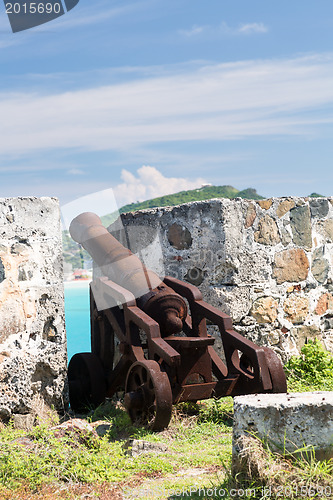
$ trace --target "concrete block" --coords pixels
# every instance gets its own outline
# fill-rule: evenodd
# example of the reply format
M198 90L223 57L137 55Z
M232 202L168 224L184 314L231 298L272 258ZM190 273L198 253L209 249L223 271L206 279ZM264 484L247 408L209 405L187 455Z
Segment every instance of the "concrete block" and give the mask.
M271 450L281 453L288 452L292 453L305 447L315 450L317 458L333 458L333 392L311 392L307 393L277 394L263 394L234 397L233 455L233 465L237 468L238 457L242 454L242 437L256 435L259 439L268 443Z

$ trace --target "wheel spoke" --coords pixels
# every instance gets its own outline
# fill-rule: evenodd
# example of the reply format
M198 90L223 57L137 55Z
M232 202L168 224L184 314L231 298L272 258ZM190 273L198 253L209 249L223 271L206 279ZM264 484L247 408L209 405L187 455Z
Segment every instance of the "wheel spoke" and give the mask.
M161 372L160 367L155 361L149 360L135 362L130 369L126 380L125 397L125 405L131 418L134 423L142 425L146 425L153 430L161 430L167 426L171 418L172 402L172 396L171 389L168 377L165 372ZM143 401L139 410L135 405L135 398L130 394L136 392L140 389L142 391Z

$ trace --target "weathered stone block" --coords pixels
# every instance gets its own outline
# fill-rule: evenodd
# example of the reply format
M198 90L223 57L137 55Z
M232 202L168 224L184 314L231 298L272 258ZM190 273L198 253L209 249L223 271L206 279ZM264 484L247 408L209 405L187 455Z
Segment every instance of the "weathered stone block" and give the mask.
M313 254L313 258L312 262L311 269L312 274L316 280L320 283L324 283L326 280L328 276L329 270L329 264L328 260L324 257L324 249L325 248L321 247L315 250Z
M46 404L60 410L68 403L65 386L67 362L67 353L65 329L62 263L62 246L59 204L55 198L8 198L0 200L0 221L1 239L0 256L4 271L0 271L2 278L0 287L0 418L7 419L13 414L30 414L36 396L41 396Z
M288 246L291 242L292 241L292 237L289 231L284 227L282 227L281 230L281 241L284 246Z
M295 201L291 199L285 199L279 203L276 213L277 217L281 218L282 217L293 208L295 207Z
M159 454L164 453L168 450L167 446L163 443L156 442L152 442L141 440L134 439L130 439L126 441L123 447L126 453L134 458L143 454L149 454L151 453L155 455Z
M258 230L254 235L254 238L256 242L266 245L274 246L280 242L280 237L278 232L278 228L276 223L270 216L266 215L260 220Z
M14 428L19 430L30 431L32 428L34 424L35 418L33 414L24 414L26 415L20 414L14 414L12 418Z
M248 206L246 213L245 226L246 229L252 226L256 217L256 211L255 207L251 202Z
M263 209L267 210L271 207L273 202L272 199L265 199L263 200L258 200L257 202L259 206Z
M305 447L316 450L318 458L328 458L333 457L333 392L315 392L311 393L279 394L265 394L234 397L233 453L233 461L235 465L241 451L239 447L242 436L251 435L256 435L262 440L268 442L272 450L282 453L287 452L294 452Z
M290 220L293 236L293 240L296 245L302 247L307 250L310 250L312 246L312 236L311 219L310 210L308 205L304 205L291 209L290 214Z
M304 345L306 343L311 339L311 340L316 339L321 340L321 330L317 327L313 325L307 325L303 326L299 326L291 329L291 333L297 344L298 349L301 349Z
M256 300L253 305L251 311L251 315L256 319L258 323L271 323L275 321L277 317L278 301L277 301L271 297L263 297Z
M317 198L310 200L310 204L311 216L314 217L319 218L323 218L327 216L329 211L329 203L327 199L321 198Z
M309 262L307 257L303 249L295 248L279 252L275 255L273 277L276 278L278 284L281 284L285 282L297 282L305 280L307 278L309 269Z
M315 310L316 314L321 315L325 314L328 309L329 309L333 310L333 295L330 293L325 293L320 296L320 297L317 303L316 309Z
M308 314L309 310L309 302L306 297L298 296L292 293L285 301L283 306L284 310L288 317L289 321L295 324L303 322L306 318Z

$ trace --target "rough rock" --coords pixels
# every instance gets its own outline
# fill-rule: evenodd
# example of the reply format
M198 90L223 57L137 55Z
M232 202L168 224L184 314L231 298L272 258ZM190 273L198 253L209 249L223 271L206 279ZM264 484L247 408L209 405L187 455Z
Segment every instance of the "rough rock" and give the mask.
M15 439L11 442L14 445L18 445L22 446L25 450L31 451L35 450L37 446L35 441L33 439L26 436L22 436Z
M35 417L33 414L28 414L24 415L20 414L14 414L12 418L13 425L15 429L29 431L33 428Z
M283 308L288 317L288 320L295 324L303 322L306 318L308 314L309 310L309 302L307 298L293 294L291 294L284 302Z
M0 257L0 283L4 281L5 277L5 269L2 261Z
M307 344L310 339L312 340L316 338L321 340L321 332L319 328L313 325L309 325L305 326L301 326L294 328L291 329L291 333L296 342L299 349L301 349L304 345L306 342Z
M7 420L13 414L31 414L36 395L41 395L46 404L60 410L67 406L66 376L67 362L66 335L65 330L62 261L62 240L59 204L55 198L12 198L0 199L0 223L1 237L0 256L2 265L0 285L0 418ZM52 336L45 333L52 331Z
M310 393L280 394L265 394L241 396L234 398L233 450L233 462L236 466L241 452L240 445L242 436L255 435L260 439L269 442L271 449L283 454L283 450L293 453L297 450L308 446L316 451L318 458L328 458L333 457L333 392L308 392Z
M324 218L328 215L329 209L329 203L327 199L323 198L315 198L311 200L310 199L310 204L311 216L317 218Z
M89 444L92 442L98 442L98 435L96 431L92 425L85 420L77 418L73 418L51 428L55 437L59 439L66 437L70 437L71 439L76 441L81 444Z
M192 267L194 268L189 269L185 276L185 280L192 284L196 286L198 286L203 282L205 275L204 271L201 269L197 267Z
M273 277L276 278L278 284L281 284L285 282L299 282L304 280L307 278L309 269L309 262L307 257L303 249L298 249L292 248L275 254L273 273Z
M272 199L267 199L263 200L258 200L257 203L261 208L267 210L271 207L273 202Z
M279 243L280 239L276 222L275 222L270 216L266 215L261 218L259 222L258 231L254 233L254 238L256 242L264 245L268 245L273 246Z
M320 296L320 297L317 303L317 305L315 309L316 314L321 315L325 314L328 309L333 310L333 295L330 293L325 293Z
M295 201L291 199L287 199L282 201L281 201L278 206L276 212L277 217L281 218L282 217L293 208L295 207Z
M256 319L258 323L271 323L275 321L277 317L278 301L271 297L263 297L256 300L253 305L251 311L251 315Z
M323 220L321 227L322 227L322 231L321 231L324 237L326 237L331 243L333 240L333 219L328 219L324 221Z
M268 340L268 345L271 346L275 346L280 344L281 338L281 331L279 330L271 330L268 334L267 338Z
M110 431L111 425L110 423L105 421L106 420L101 420L93 422L92 421L91 425L96 432L98 436L102 437L108 433Z
M124 448L127 454L133 457L136 457L140 455L145 454L153 453L154 455L166 452L168 448L165 444L158 442L152 442L141 440L134 439L130 439L124 444Z
M256 211L255 207L251 202L248 206L246 214L245 224L245 228L247 229L252 226L256 217Z
M329 264L328 260L324 257L324 249L325 248L321 247L315 250L313 254L313 258L312 262L311 269L312 274L316 280L320 283L324 283L327 279L329 270Z
M302 205L294 208L290 210L290 222L292 230L293 236L293 242L298 246L302 247L307 250L310 250L312 246L311 213L308 205Z
M287 246L291 243L292 239L292 236L288 230L284 227L282 227L281 230L281 241L283 245L283 246Z

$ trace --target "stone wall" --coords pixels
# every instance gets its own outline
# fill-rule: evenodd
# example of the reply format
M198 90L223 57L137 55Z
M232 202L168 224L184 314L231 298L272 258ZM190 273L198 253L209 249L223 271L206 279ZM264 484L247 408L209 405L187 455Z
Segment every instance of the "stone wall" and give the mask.
M0 198L0 229L1 233L0 248L0 418L6 420L13 414L25 414L34 412L34 407L42 401L60 410L66 404L65 387L67 360L67 352L65 331L60 214L58 202L55 198L30 198Z
M232 316L235 329L258 344L271 346L285 361L292 354L297 354L307 338L319 337L327 348L333 351L333 200L324 198L276 198L259 201L217 199L204 202L195 202L179 206L146 210L121 216L126 232L117 230L117 223L109 229L143 259L149 267L161 274L169 275L196 284L202 292L205 300Z

